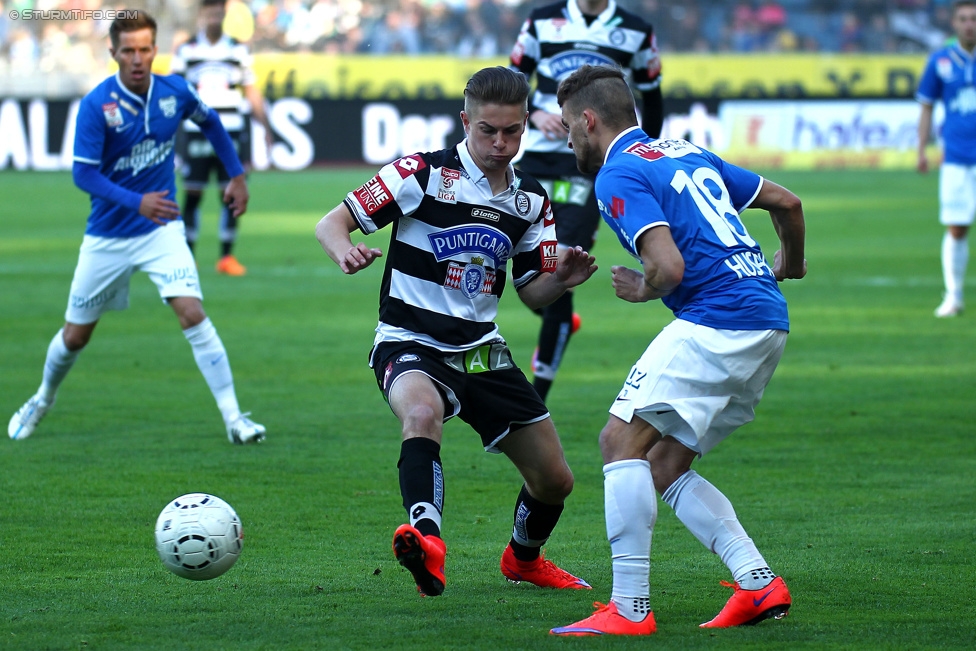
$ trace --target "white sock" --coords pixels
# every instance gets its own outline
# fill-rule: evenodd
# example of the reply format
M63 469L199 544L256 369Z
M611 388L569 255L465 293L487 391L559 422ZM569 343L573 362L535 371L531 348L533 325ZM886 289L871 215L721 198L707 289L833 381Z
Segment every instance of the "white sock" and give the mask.
M613 582L611 598L621 615L632 621L642 621L650 611L649 588L650 553L652 533L657 514L657 497L654 489L649 462L641 459L628 459L607 464L603 467L605 478L605 511L607 535L611 547Z
M49 344L44 367L42 383L36 394L48 405L52 404L55 400L58 388L65 378L72 367L81 351L69 351L65 345L63 338L63 329L60 329Z
M950 233L946 231L942 244L942 263L944 280L947 297L951 297L959 303L963 303L963 292L964 280L968 263L969 251L967 238L959 239L953 238Z
M209 318L207 318L199 324L183 331L186 338L191 345L195 360L209 387L226 422L229 422L241 413L235 393L231 369L224 346Z
M689 470L675 481L664 493L663 498L674 510L678 518L703 545L718 555L731 572L735 580L744 589L752 590L764 587L776 577L770 571L768 579L761 572L754 576L752 570L767 569L768 565L739 522L731 502L715 487L693 470Z

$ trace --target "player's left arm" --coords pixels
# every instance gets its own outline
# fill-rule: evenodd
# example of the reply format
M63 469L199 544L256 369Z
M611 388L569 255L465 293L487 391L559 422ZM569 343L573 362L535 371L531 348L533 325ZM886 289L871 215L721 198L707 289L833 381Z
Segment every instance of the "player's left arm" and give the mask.
M560 252L558 261L554 271L541 273L517 290L519 296L523 303L531 309L536 309L544 307L554 302L568 290L581 284L590 278L598 268L595 262L595 258L581 247L577 246L572 248L567 247Z
M749 207L768 210L782 247L774 255L773 272L778 281L803 278L807 271L807 263L804 257L805 233L805 223L801 199L784 187L765 179L757 195Z

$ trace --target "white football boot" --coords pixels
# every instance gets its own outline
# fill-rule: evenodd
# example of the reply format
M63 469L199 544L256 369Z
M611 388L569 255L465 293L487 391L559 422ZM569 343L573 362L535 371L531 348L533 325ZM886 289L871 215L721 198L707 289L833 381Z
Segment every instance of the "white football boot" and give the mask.
M21 440L30 436L33 432L37 425L51 408L54 403L49 404L42 401L39 396L34 395L16 412L9 422L8 433L10 438L16 440Z
M227 429L228 439L235 444L244 444L257 443L263 441L265 437L266 429L263 425L254 422L247 417L251 414L248 412L239 415L227 424Z
M963 302L949 294L947 294L941 304L936 309L934 313L937 318L950 318L960 315L963 311Z

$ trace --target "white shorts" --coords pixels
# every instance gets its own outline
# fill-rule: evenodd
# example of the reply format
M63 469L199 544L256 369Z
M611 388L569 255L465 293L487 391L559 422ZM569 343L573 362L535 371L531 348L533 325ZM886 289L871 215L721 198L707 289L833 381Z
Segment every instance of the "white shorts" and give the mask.
M145 270L156 285L163 301L173 297L195 297L202 300L202 296L195 261L186 243L184 225L181 220L175 220L144 235L130 238L114 238L85 235L81 247L78 261L71 287L65 318L67 322L83 325L97 321L105 311L128 308L129 284L132 273Z
M976 165L969 166L950 163L943 163L940 170L939 196L940 200L940 222L947 226L968 226L972 224L976 215Z
M700 456L707 453L736 429L754 419L754 412L785 348L787 332L780 330L720 330L678 319L667 326L651 343L634 366L610 410L611 414L629 423L635 415L648 422L664 435L672 436Z

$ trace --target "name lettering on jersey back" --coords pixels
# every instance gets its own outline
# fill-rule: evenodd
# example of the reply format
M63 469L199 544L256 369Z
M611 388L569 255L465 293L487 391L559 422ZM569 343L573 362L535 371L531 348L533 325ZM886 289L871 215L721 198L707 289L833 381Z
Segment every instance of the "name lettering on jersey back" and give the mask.
M355 198L366 213L371 216L384 206L391 202L393 198L392 194L379 176L375 176L353 192Z
M774 279L773 272L765 258L761 252L746 251L734 254L724 261L726 266L736 273L738 279L749 277L756 277L766 275Z
M510 258L513 246L511 241L503 232L486 225L463 225L427 235L433 254L438 262L459 256L463 254L483 254L491 258L496 269Z
M134 146L129 156L123 156L118 159L112 171L118 171L132 169L132 176L138 175L141 171L162 163L171 154L175 144L175 136L167 141L159 144L152 138L147 139Z

